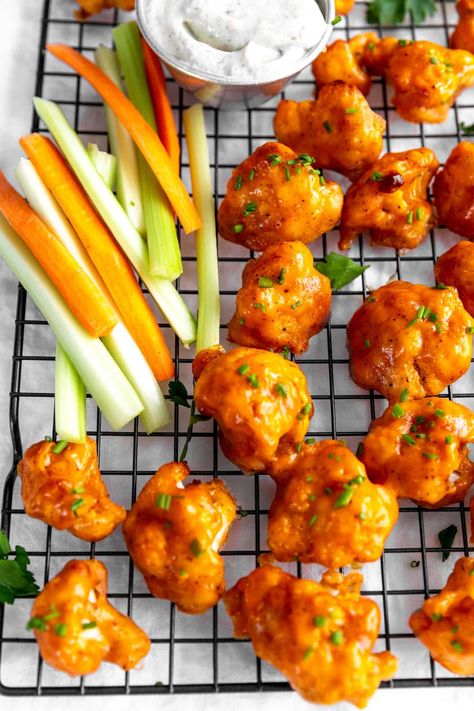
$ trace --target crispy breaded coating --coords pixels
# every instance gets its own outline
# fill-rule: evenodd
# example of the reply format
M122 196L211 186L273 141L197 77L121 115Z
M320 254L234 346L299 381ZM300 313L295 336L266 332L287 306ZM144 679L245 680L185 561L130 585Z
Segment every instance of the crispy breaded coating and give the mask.
M99 13L104 9L115 8L127 11L132 11L135 6L135 0L75 0L80 5L80 9L76 10L74 14L77 19L84 20L90 16Z
M374 291L350 319L347 329L347 339L352 377L359 387L378 391L391 402L397 402L404 391L413 399L441 393L446 386L456 381L469 369L472 353L472 336L470 331L474 325L474 320L464 308L455 289L430 287L402 281L393 281Z
M367 32L355 36L349 40L337 40L327 47L325 51L318 55L311 66L318 88L336 81L340 81L356 87L365 95L369 93L371 86L371 79L362 61L366 47L374 47L379 40L376 34L372 32Z
M474 144L466 140L457 144L451 152L443 168L436 176L433 187L434 198L440 222L454 232L466 238L474 240Z
M456 4L456 8L459 15L459 20L455 29L450 38L450 46L454 49L461 49L469 52L474 53L474 0L459 0Z
M468 458L468 444L474 441L474 415L468 408L445 399L433 397L390 405L380 418L372 421L369 432L363 443L361 458L372 481L386 486L400 498L409 498L422 507L437 508L461 501L474 481L474 465Z
M219 552L225 543L230 526L236 515L236 504L222 481L217 479L205 483L194 480L184 488L181 482L191 473L185 463L171 462L160 467L142 490L128 515L123 527L124 537L131 557L143 575L150 591L155 597L172 601L183 613L200 614L217 604L225 589L224 564Z
M459 296L466 310L474 317L474 243L464 240L458 243L449 250L439 257L435 265L435 276L437 281L456 288Z
M250 637L256 655L274 666L284 674L293 688L307 701L319 704L332 704L343 700L363 709L382 681L393 677L397 668L397 659L389 652L372 653L380 627L380 611L375 602L359 594L363 576L352 574L345 577L335 571L325 573L320 583L306 579L299 579L271 565L264 565L238 581L236 585L226 593L224 600L227 611L233 620L235 638Z
M226 239L251 249L262 251L271 244L297 240L307 244L334 227L339 220L343 199L342 190L337 183L325 179L312 167L315 159L308 155L301 156L280 143L268 142L255 150L253 154L234 170L228 183L226 195L220 206L218 214L219 232Z
M238 347L224 354L213 351L214 358L201 369L200 360L208 361L206 351L201 351L193 363L193 373L197 379L194 397L197 409L205 416L212 417L218 422L220 443L225 456L242 470L247 473L264 471L277 456L279 446L286 443L296 448L300 446L308 428L313 409L304 374L296 364L275 353L257 349Z
M150 650L150 640L140 627L110 604L107 598L107 571L102 562L95 560L70 560L59 573L49 581L34 602L28 628L33 629L42 658L49 665L72 676L86 675L97 671L103 661L115 664L125 670L132 670Z
M312 253L303 243L296 241L269 246L258 259L247 262L242 275L242 286L236 297L236 310L228 326L229 340L243 346L260 348L281 352L285 347L297 354L307 351L310 338L324 328L330 316L331 292L330 280L315 269Z
M339 248L343 250L349 249L353 241L363 232L368 232L371 243L397 249L413 249L424 239L435 223L435 215L428 197L428 186L439 165L436 155L429 148L420 148L397 153L386 153L379 160L375 161L347 191L341 216Z
M410 619L410 627L422 644L426 646L434 660L455 674L466 676L474 674L474 558L462 557L456 561L453 571L441 592L425 601L422 608L414 612Z
M459 49L453 50L425 40L414 41L385 38L380 54L376 47L372 54L372 60L369 52L365 52L363 59L369 73L384 75L393 84L394 90L393 103L400 116L407 121L415 123L439 123L445 120L451 107L459 94L466 88L474 85L474 55Z
M108 536L125 519L126 511L111 500L98 468L96 443L88 437L83 444L69 443L61 453L55 454L54 449L58 443L44 440L29 447L18 465L18 473L22 482L22 496L26 513L59 530L66 530L74 536L87 541L98 541Z
M274 126L277 139L298 153L306 152L316 157L318 167L335 171L355 180L378 159L383 146L383 135L386 125L385 120L371 109L363 94L355 87L339 81L323 86L319 92L316 101L297 102L283 99L278 106L274 120Z
M268 545L276 560L288 562L296 559L304 563L317 563L329 568L334 568L377 560L382 555L384 544L398 517L398 507L396 499L390 490L372 483L366 475L364 466L346 446L335 440L328 440L309 445L305 443L300 454L294 457L288 466L279 464L275 476L277 491L269 512L268 533Z

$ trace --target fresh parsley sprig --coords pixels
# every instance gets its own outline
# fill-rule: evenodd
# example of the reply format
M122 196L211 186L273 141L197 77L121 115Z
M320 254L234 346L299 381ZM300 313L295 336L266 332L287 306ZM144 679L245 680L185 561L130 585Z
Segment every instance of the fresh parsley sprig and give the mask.
M15 559L9 559L8 556L12 551L9 540L5 532L0 531L0 603L9 604L13 604L16 598L31 595L36 595L39 590L33 575L27 568L30 563L26 550L20 546L15 546Z
M411 13L415 24L420 24L433 15L436 11L436 3L432 0L371 0L367 8L367 21L372 24L391 25L401 24L407 14Z
M460 130L463 136L474 136L474 123L473 123L469 125L463 122L461 122L460 126Z
M186 386L180 381L172 381L169 385L169 399L179 406L190 408L190 412L187 430L186 434L186 438L179 460L181 462L185 461L187 455L189 444L192 438L194 425L199 422L207 421L212 419L204 415L196 414L196 410L194 398L190 405L188 399L189 398Z
M324 261L319 262L315 262L315 268L330 279L332 289L337 290L351 282L363 273L369 266L359 265L349 258L334 252L331 252L326 256Z
M452 548L457 532L457 525L451 524L446 528L442 530L438 533L438 537L440 544L443 549L448 549ZM449 550L444 550L442 554L442 558L443 562L449 558L450 554Z

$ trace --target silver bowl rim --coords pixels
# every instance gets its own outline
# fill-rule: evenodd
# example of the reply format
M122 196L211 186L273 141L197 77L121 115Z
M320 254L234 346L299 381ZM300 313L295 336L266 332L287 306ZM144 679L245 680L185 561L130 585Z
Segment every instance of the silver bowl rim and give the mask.
M276 82L291 78L306 68L321 51L321 47L326 45L334 28L331 23L335 16L335 0L320 0L325 7L325 16L326 28L316 45L303 56L294 66L289 74L279 75L263 81L247 82L204 71L196 70L190 65L169 55L164 52L148 29L146 19L146 15L144 7L147 0L136 0L136 14L139 27L142 34L146 41L165 64L197 80L203 80L223 86L229 86L247 88L253 88L264 87Z

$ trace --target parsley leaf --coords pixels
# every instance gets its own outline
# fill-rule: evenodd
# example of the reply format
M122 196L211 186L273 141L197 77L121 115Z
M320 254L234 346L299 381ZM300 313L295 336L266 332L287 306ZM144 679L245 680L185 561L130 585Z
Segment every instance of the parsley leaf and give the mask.
M367 8L367 21L372 24L391 25L402 23L407 13L411 13L415 24L420 24L435 13L436 9L436 3L432 0L371 0Z
M330 252L325 258L325 261L315 263L315 268L330 279L332 289L337 290L351 282L363 273L369 267L359 265L349 258L334 252Z
M188 401L188 393L185 385L180 381L171 381L169 384L169 399L176 404L185 407L190 408L190 405Z
M28 595L36 595L39 590L33 575L27 568L30 562L29 558L24 548L20 546L16 546L15 551L15 559L8 559L7 556L11 551L11 547L7 535L2 531L0 531L0 603L13 604L16 598Z
M442 530L438 533L438 537L441 547L448 549L452 547L458 528L453 524ZM442 556L443 562L449 558L450 552L448 551L443 551Z
M465 136L474 136L474 123L469 125L468 125L463 122L461 122L460 127L461 133Z

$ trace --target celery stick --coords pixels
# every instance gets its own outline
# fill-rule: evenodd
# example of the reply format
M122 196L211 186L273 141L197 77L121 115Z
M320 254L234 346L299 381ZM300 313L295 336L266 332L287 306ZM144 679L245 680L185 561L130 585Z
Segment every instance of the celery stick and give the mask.
M116 156L118 162L117 171L117 198L127 214L132 224L141 235L145 236L145 224L138 169L137 152L134 142L126 130L109 107L104 103L109 141L112 153ZM109 79L122 88L120 69L116 53L112 49L100 44L95 53L95 61L98 67L107 75Z
M58 435L58 439L77 443L84 442L86 437L86 389L74 366L58 341L56 347L55 372L55 427Z
M47 126L91 200L145 284L166 318L184 345L189 345L196 340L196 322L181 296L170 282L152 275L150 271L148 252L142 239L134 228L120 204L93 167L82 143L59 107L53 102L35 97L34 102L37 113Z
M188 148L194 202L202 221L202 226L196 233L196 246L198 281L198 318L196 352L219 343L220 305L217 247L217 238L214 201L209 163L209 155L202 104L196 104L184 112L184 124Z
M110 334L103 339L104 344L120 367L142 401L144 408L140 417L146 431L150 433L169 422L168 408L159 385L149 365L124 324L120 321ZM107 289L79 239L66 219L54 198L44 184L30 161L22 158L16 172L16 177L26 197L33 208L75 257L77 262L96 282L99 287L107 293ZM56 389L56 404L65 391Z
M108 187L112 190L114 190L116 185L117 165L117 160L115 156L109 153L100 150L97 144L88 143L87 152L94 166Z
M167 197L141 153L138 157L138 162L150 263L150 273L174 281L183 271L180 250L173 212ZM129 98L142 115L155 131L157 130L153 107L146 77L143 54L138 27L135 22L119 24L112 32L122 73L124 77Z
M143 405L130 384L101 341L88 335L83 327L79 325L63 301L59 293L23 242L10 227L4 218L0 215L0 255L17 277L29 294L33 301L49 323L59 342L75 367L83 382L107 420L113 428L118 430L138 415L143 410Z

